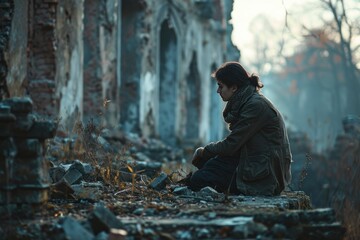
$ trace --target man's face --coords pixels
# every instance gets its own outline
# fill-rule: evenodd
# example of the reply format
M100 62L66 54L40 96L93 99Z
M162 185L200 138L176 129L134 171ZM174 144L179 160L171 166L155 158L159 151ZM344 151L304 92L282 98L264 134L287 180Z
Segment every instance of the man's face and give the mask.
M217 89L217 93L221 96L222 100L226 102L229 101L232 96L237 89L237 86L233 85L235 86L229 87L227 86L221 82L217 80L218 87Z

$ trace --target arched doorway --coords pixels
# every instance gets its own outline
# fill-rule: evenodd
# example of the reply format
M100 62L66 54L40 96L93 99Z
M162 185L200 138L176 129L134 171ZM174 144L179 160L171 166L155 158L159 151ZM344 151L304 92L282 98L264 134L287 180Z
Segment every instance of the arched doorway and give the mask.
M170 27L168 20L164 20L161 26L160 35L160 60L159 103L159 111L158 132L161 140L173 146L176 142L175 132L176 116L177 87L177 71L178 61L177 50L178 46L176 34L173 28Z
M185 137L187 141L197 141L199 136L199 124L200 120L201 100L201 87L200 76L198 71L198 67L196 54L194 51L192 58L189 68L189 72L186 78L186 132Z

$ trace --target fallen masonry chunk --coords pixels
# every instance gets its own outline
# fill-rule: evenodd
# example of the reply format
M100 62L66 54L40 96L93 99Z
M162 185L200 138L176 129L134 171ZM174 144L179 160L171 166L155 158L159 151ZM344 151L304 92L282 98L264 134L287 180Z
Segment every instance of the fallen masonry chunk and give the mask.
M61 167L53 167L49 169L49 174L53 184L54 183L55 183L61 180L65 174L66 173L65 170Z
M87 199L95 201L101 200L100 199L102 192L103 185L99 182L95 183L89 183L83 182L80 184L76 184L71 186L75 192L74 193L75 196L79 199Z
M64 229L66 239L73 240L89 240L94 239L94 237L92 233L91 233L77 221L71 217L66 217L62 219L61 218L62 225L63 231Z
M226 196L222 193L217 192L215 189L214 189L208 186L203 188L198 192L197 191L197 195L198 197L209 198L209 199L212 198L218 199L217 198L223 199Z
M74 192L74 191L68 182L67 182L63 179L58 182L52 185L51 190L51 198L66 198L64 199L70 198L74 198L73 194Z
M208 186L203 188L199 191L202 193L211 195L216 194L218 194L218 192L214 189Z
M74 168L70 168L66 173L63 178L71 185L73 184L82 178L83 175L82 174L80 171Z
M157 190L163 190L161 189L165 188L166 184L168 180L168 178L167 174L162 172L159 176L152 180L152 181L149 185L150 188Z
M90 222L93 230L95 234L97 234L103 231L108 232L110 232L110 229L114 228L115 229L121 229L123 225L122 222L118 219L116 217L109 209L101 205L97 204L89 219Z
M90 174L93 170L92 166L90 164L81 162L82 161L76 160L71 165L69 169L69 170L72 169L76 169L83 174Z
M186 186L182 186L184 187L177 187L173 190L173 194L178 195L184 195L188 196L192 195L193 192Z

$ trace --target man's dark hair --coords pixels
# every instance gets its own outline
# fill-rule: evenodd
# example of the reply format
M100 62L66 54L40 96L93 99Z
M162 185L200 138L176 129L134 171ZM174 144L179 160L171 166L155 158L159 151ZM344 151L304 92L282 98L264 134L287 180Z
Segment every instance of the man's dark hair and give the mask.
M263 86L258 76L254 74L249 75L247 71L243 68L241 64L237 62L226 62L217 69L211 76L213 77L224 84L229 87L236 85L239 89L250 84L254 86L258 89L262 88Z

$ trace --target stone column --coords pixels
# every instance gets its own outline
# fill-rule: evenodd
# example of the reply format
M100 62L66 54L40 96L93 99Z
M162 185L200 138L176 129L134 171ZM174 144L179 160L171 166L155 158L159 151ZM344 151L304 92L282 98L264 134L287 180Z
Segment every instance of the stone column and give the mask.
M0 102L0 164L1 168L0 177L0 205L23 204L40 204L47 201L48 197L48 191L50 184L47 164L44 157L44 141L48 138L54 137L57 126L56 122L37 119L32 113L33 104L30 98L11 98Z

